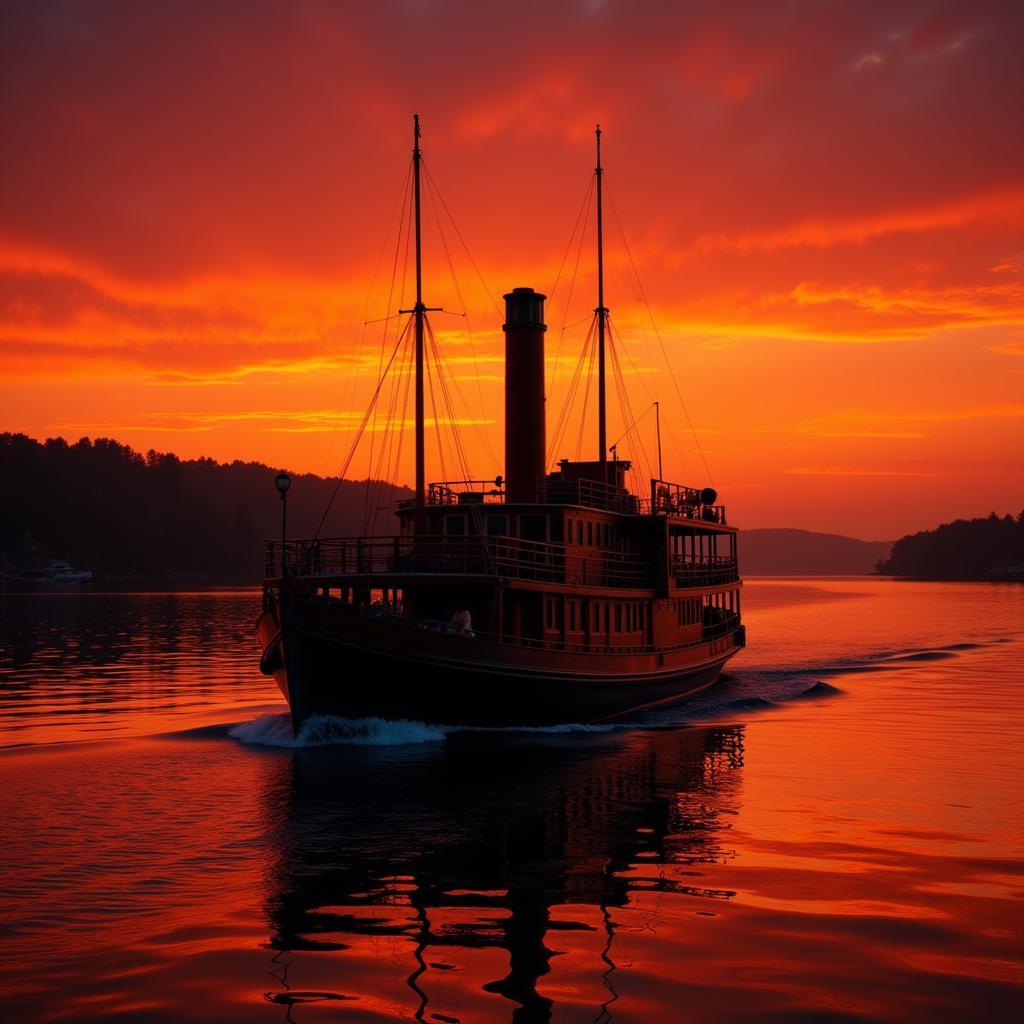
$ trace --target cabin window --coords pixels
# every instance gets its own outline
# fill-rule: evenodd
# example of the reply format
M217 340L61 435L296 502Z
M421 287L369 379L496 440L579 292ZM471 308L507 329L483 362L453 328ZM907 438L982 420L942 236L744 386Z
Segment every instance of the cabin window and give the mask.
M560 632L562 627L562 599L559 597L545 597L545 625L546 629Z
M621 603L616 603L615 608L615 630L618 634L623 632L623 617L622 615L623 607Z
M547 517L543 515L529 514L519 516L519 528L520 538L531 541L543 542L547 540Z
M449 515L445 517L445 533L449 536L465 536L466 532L466 516L461 515Z
M567 520L567 526L566 535L568 544L572 544L574 539L573 522L571 518Z
M486 536L508 536L508 519L507 515L488 515L485 520Z
M577 544L582 545L583 543L583 521L579 520L576 522L577 538Z
M592 611L592 630L595 634L600 632L600 604L594 603Z

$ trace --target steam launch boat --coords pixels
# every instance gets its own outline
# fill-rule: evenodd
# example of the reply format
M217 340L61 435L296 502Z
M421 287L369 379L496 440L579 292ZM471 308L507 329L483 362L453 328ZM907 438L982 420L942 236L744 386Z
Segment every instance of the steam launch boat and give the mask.
M744 646L735 534L714 491L655 479L639 494L626 485L631 462L609 454L605 405L605 352L608 311L604 303L600 129L597 134L598 304L594 314L598 370L598 457L592 461L562 459L549 472L546 456L545 395L545 296L526 286L505 294L505 473L492 479L426 484L424 441L424 333L427 309L422 296L420 209L421 153L417 118L412 168L415 209L416 301L411 313L415 344L415 498L399 503L397 535L268 541L263 612L258 623L262 671L275 678L290 707L294 730L316 714L482 725L540 725L613 721L641 709L685 698L714 684L726 662Z

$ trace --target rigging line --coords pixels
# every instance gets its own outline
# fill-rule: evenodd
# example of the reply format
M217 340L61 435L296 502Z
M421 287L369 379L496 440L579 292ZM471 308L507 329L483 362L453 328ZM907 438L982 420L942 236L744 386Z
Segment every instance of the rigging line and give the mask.
M440 368L445 372L441 376L442 384L447 391L448 385L448 380L450 380L460 401L469 413L470 407L455 375L440 345L434 336L431 327L431 335L434 339ZM497 465L497 459L490 445L486 432L481 424L481 437L488 452L493 464ZM485 405L481 409L482 418L486 418L487 411Z
M444 455L442 433L437 411L434 388L434 375L430 371L430 364L431 346L427 345L424 351L424 368L434 426L435 435L437 443L439 460L442 480L448 479ZM424 326L426 326L426 320L424 316ZM437 369L435 364L435 374Z
M408 261L409 241L412 230L412 180L414 160L410 158L405 184L405 191L397 236L386 308L394 308L392 304L402 248L402 233L405 232L405 258L402 268L402 282L400 290L404 296L405 283ZM368 480L372 477L373 454L376 429L376 410L368 448ZM380 375L388 339L389 321L385 321L381 337L381 345L378 369L378 378ZM368 492L364 497L369 501ZM399 301L400 308L405 304Z
M455 409L447 383L446 375L442 370L442 358L439 346L431 328L429 332L429 339L433 352L438 378L438 384L451 429L451 446L464 480L472 478L468 459L458 423Z
M380 479L375 489L376 499L372 523L376 526L382 512L389 503L389 495L393 498L396 487L396 473L392 466L391 451L396 448L400 452L406 431L408 399L408 394L413 358L413 347L407 334L397 366L391 406L392 410L397 411L397 394L402 393L401 417L397 416L394 412L389 413L387 441L388 460L382 474L379 469L377 475ZM368 525L364 523L364 534Z
M606 192L623 249L629 256L633 272L634 280L637 286L637 295L643 302L644 298L643 291L636 266L632 263L632 259L625 233L611 190L606 180ZM649 364L653 366L655 361L651 349L649 332L644 330L644 342ZM656 393L654 398L659 398Z
M659 344L663 358L668 369L678 399L682 408L706 472L711 483L715 482L706 459L696 430L693 425L688 409L684 400L671 362L669 361L663 340L659 331L649 302L630 249L620 222L620 229L628 258L656 338ZM618 216L616 212L615 216L618 221Z
M458 446L461 452L461 461L463 470L469 479L472 475L469 470L469 461L465 454L465 447L457 423L455 406L448 387L448 381L450 380L459 399L468 412L469 407L440 345L437 341L431 328L429 329L431 342L435 350L435 358L438 365L439 381L452 420L453 432ZM492 459L492 464L497 464L497 460L487 441L486 435L481 424L481 435ZM487 410L483 410L485 416Z
M555 369L552 381L552 393L556 387L561 361L561 355L566 329L566 322L571 308L571 304L583 248L585 240L591 202L593 197L596 178L596 174L591 177L591 182L585 198L585 215L580 232L578 245L569 287L569 291L563 315L562 323L556 346Z
M430 179L427 192L448 265L456 295L461 305L466 308L467 304L460 286L438 212L436 200L441 200L434 183ZM481 418L486 418L486 404L484 400L480 376L479 365L474 336L469 321L468 314L464 313L467 335L469 340L477 391L480 403ZM487 437L486 430L481 429L481 435L486 449L493 465L497 465L498 461ZM459 389L459 396L468 411L469 405ZM453 373L448 369L453 381L457 385Z
M569 290L562 322L561 329L564 332L566 328L566 323L569 313L583 247L586 237L586 226L589 221L589 212L590 208L589 201L593 194L593 186L588 194L587 217L580 234L579 243L573 269Z
M359 318L362 325L358 331L354 365L358 369L365 341L365 328L367 324L364 318L368 309L393 226L400 207L408 194L408 184L412 169L411 160L406 169L403 181L395 200L382 241L379 253ZM348 400L349 389L358 373L353 372L346 377L338 409L340 414ZM335 421L324 462L324 475L332 454L339 422Z
M626 437L628 433L647 417L647 415L655 408L655 403L652 401L640 415L627 426L626 431L613 443L617 445Z
M384 421L383 434L376 468L373 472L372 491L374 498L374 515L376 515L387 488L390 458L390 454L394 446L396 435L400 436L405 426L396 419L396 410L403 379L403 374L407 373L410 364L412 347L407 334L395 371L392 375L387 414ZM364 523L364 532L366 532L368 523Z
M588 363L586 385L583 391L583 402L578 435L577 447L575 455L577 461L581 460L582 456L583 438L587 412L595 368L597 351L597 344L592 344ZM595 313L595 324L598 316Z
M552 465L554 457L560 445L570 417L587 351L594 334L595 323L592 319L590 328L585 338L583 349L575 367L573 377L570 382L552 437L547 456L547 465Z
M593 341L595 335L596 321L592 318L591 323L585 338L583 347L574 369L574 373L567 390L548 454L548 464L552 465L559 446L563 442L576 400L588 351Z
M669 435L672 442L685 476L689 479L696 475L692 473L689 463L683 452L671 431L670 421L666 418L665 424L669 431ZM627 345L623 345L622 350L630 364L633 374L640 383L644 390L646 395L653 405L656 400L646 385L643 376L636 365Z
M395 440L389 442L389 457L385 470L387 483L381 488L375 513L374 523L378 522L383 511L393 501L397 484L397 478L403 442L406 435L407 413L414 358L414 346L408 339L403 349L403 359L398 369L396 392L402 392L400 410L396 395L395 409L397 413L392 420L394 426L390 436ZM391 456L393 450L395 454L393 460Z
M589 182L574 225L564 254L553 284L549 290L548 295L549 301L553 299L557 288L579 226L584 217L584 209L589 210L589 204L595 183L595 176L592 175Z
M683 453L681 446L672 429L671 420L663 420L663 425L666 429L671 443L688 478L692 478L691 477L688 461Z
M637 423L644 417L635 418L633 412L625 378L619 357L619 337L617 331L612 329L609 321L610 352L612 356L613 370L621 396L620 401L621 407L627 412L632 423L631 428L636 446L649 478L653 476L651 472L652 465L642 438L637 429ZM651 408L655 407L652 402Z
M483 277L444 199L423 158L421 156L421 165L431 186L435 190L438 199L451 224L453 229L483 288L499 315L503 315L503 311L495 297L495 293L490 289Z
M379 450L375 464L373 455L374 445L371 443L367 474L368 485L365 493L364 512L364 533L375 500L379 501L379 495L382 472L394 422L394 411L397 389L401 379L392 374L387 405L388 409L384 422ZM377 422L378 418L375 412L371 429L371 442L376 442ZM397 374L401 374L404 363L405 353L404 347L399 356Z
M571 330L584 323L590 322L593 318L593 313L588 313L588 315L573 323L564 328L563 331Z
M637 430L636 425L642 417L634 418L625 379L618 356L617 336L610 329L608 335L613 374L616 388L619 397L620 409L627 413L633 425L626 431L633 434L633 443L638 454L634 457L643 462L643 466L647 479L653 479L652 466L642 438Z
M314 539L318 538L327 516L354 455L360 439L375 405L386 375L392 364L402 342L408 330L408 323L398 340L382 376L378 382L369 406L357 431L348 455L340 471L330 498L314 534Z
M371 519L369 507L373 508L373 522L378 517L383 497L388 488L391 452L394 446L396 433L399 437L404 429L404 424L398 423L395 414L410 346L407 341L403 347L396 373L392 375L387 415L385 419L382 439L376 467L373 471L368 491L367 508L364 508L364 534L368 532ZM368 500L371 493L374 501Z

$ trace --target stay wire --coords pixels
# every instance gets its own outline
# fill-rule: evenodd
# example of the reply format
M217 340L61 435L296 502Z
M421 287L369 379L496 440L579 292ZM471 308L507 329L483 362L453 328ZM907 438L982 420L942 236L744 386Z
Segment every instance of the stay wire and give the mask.
M400 335L390 358L379 380L370 402L369 406L358 428L348 455L340 471L330 498L314 534L314 539L318 538L328 514L355 453L372 411L375 406L386 376L391 367L408 330L408 323L405 329Z
M348 399L350 387L359 374L359 368L366 337L365 327L369 324L365 319L377 281L378 276L399 209L407 200L409 192L409 180L412 173L412 160L406 168L403 180L394 203L375 266L359 318L356 349L354 357L354 372L346 376L338 408L339 413L343 411ZM330 461L338 429L338 421L336 418L332 431L324 461L324 471ZM392 277L392 287L394 279L394 271Z
M411 157L405 183L405 191L400 218L386 308L390 311L393 302L402 246L403 230L405 235L405 259L402 265L402 281L400 292L404 295L405 281L408 261L409 243L412 227L412 185L413 161ZM377 420L375 411L368 448L367 484L364 494L364 518L368 510L372 477L373 455ZM383 324L378 370L379 378L387 345L390 317ZM409 329L407 323L404 330Z
M683 411L705 470L711 483L715 482L701 445L697 432L694 427L671 362L668 357L666 349L641 280L613 200L610 189L606 189L613 215L618 225L625 249L654 333L660 347L663 359L670 375L677 398Z
M592 318L591 325L585 338L584 345L575 367L573 376L568 386L566 396L553 432L547 455L547 465L553 465L553 460L563 439L575 403L575 399L587 352L593 338L597 320Z
M440 203L446 214L481 285L500 316L502 316L503 312L493 292L487 284L476 263L455 221L450 212L438 187L425 162L421 156L421 166L425 173L426 178L435 192Z
M463 309L468 309L457 275L437 209L437 202L441 198L432 180L428 178L429 186L427 192L457 298ZM486 406L481 385L479 364L474 337L467 312L464 314L478 396L480 405L481 419L486 418ZM490 444L486 429L480 428L479 433L492 465L497 466L498 460ZM459 388L458 391L459 397L468 411L469 406ZM452 374L453 383L458 384ZM440 346L437 352L440 356Z

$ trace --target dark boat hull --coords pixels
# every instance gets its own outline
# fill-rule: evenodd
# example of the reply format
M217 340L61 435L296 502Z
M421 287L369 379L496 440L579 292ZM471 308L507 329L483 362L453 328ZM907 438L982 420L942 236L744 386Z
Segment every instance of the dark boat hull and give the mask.
M265 651L261 668L275 677L289 703L296 732L309 716L327 714L350 718L376 717L462 725L505 726L539 726L610 721L644 707L680 700L709 687L718 677L726 661L742 648L742 632L687 649L666 652L594 654L528 648L420 629L364 615L285 591L279 604L266 611L259 625Z

